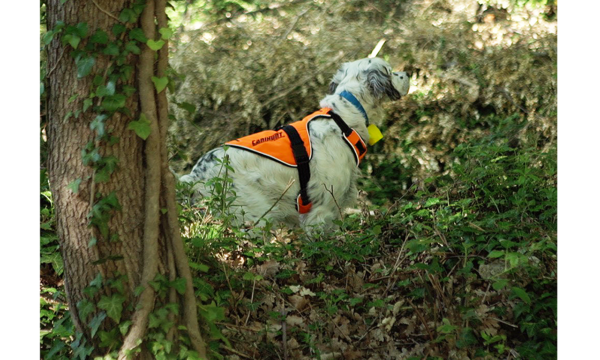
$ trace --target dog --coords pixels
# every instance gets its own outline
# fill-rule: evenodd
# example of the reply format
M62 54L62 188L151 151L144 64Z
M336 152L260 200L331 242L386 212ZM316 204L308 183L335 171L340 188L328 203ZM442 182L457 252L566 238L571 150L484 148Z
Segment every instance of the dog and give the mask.
M229 142L222 146L211 150L200 158L189 174L181 177L180 181L194 184L194 191L203 196L210 194L210 186L205 182L225 173L223 162L227 156L228 165L234 170L227 173L231 180L230 189L236 196L231 209L238 223L249 221L257 222L265 216L275 223L291 227L300 226L306 230L316 226L325 229L330 228L335 220L340 218L342 210L352 206L358 195L356 181L360 173L357 166L367 150L366 145L370 138L368 127L370 118L375 114L385 100L398 100L409 92L409 75L405 72L394 72L387 62L379 58L366 58L342 64L331 80L328 94L320 102L321 109L298 122L277 130L267 131ZM279 157L255 151L254 146L260 144L276 145L280 143L286 154ZM295 136L290 130L304 136Z

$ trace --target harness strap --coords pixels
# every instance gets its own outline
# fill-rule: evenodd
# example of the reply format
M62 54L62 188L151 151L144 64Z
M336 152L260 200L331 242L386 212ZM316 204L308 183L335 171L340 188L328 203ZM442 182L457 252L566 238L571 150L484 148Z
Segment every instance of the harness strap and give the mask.
M309 156L304 145L304 143L297 130L292 125L285 125L282 129L288 136L290 140L293 154L297 164L297 168L300 182L300 192L297 198L296 207L299 213L304 214L309 212L312 206L307 191L307 186L310 179Z
M367 151L367 147L363 140L357 132L346 124L341 117L332 111L330 111L329 114L343 133L343 138L349 146L353 153L355 157L356 164L358 166L365 155Z

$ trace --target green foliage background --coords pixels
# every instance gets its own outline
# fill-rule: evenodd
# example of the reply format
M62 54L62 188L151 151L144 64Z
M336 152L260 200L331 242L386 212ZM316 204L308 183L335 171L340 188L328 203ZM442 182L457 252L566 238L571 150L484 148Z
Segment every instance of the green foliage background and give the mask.
M556 129L557 46L555 1L451 0L415 2L409 1L199 1L171 1L172 56L168 87L173 122L169 133L173 168L181 174L190 169L201 154L228 139L293 121L316 109L339 63L367 56L381 39L386 41L378 55L391 62L393 68L412 72L410 95L386 107L377 120L385 139L370 149L361 183L361 205L345 218L337 232L308 239L301 232L275 230L266 222L250 233L231 227L226 216L218 216L210 210L223 208L232 200L225 194L227 176L214 180L215 193L205 212L188 203L185 186L179 189L182 200L181 218L203 324L214 357L280 358L286 353L293 358L319 358L341 354L350 359L399 357L409 359L500 358L556 359L557 200ZM61 283L62 265L53 225L54 210L44 169L41 173L41 352L50 359L69 355L76 338L65 309ZM148 342L167 358L178 358L163 346L157 331ZM160 321L166 310L154 314L157 327L169 325ZM42 161L45 154L42 130Z

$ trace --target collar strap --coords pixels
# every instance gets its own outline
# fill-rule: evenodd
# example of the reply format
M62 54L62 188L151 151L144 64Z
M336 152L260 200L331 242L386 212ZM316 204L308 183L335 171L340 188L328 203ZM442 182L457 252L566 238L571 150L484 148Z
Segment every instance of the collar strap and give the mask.
M353 105L360 111L366 120L366 124L369 125L369 120L366 112L364 108L361 104L359 100L351 93L346 90L343 90L339 95L343 98L350 102Z

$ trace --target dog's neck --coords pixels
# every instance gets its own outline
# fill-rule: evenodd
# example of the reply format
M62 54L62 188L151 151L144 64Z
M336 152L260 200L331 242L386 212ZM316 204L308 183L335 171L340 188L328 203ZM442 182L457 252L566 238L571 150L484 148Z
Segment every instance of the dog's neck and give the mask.
M342 118L350 127L355 129L363 139L367 139L368 137L367 127L369 123L369 119L374 107L373 105L356 96L350 91L340 89L336 94L328 95L320 101L321 108L330 108Z
M368 115L366 111L360 102L353 94L346 90L344 90L338 95L340 96L351 103L363 116L365 118L367 127L369 124L369 119Z

